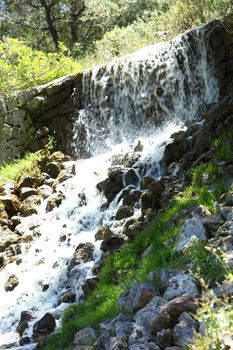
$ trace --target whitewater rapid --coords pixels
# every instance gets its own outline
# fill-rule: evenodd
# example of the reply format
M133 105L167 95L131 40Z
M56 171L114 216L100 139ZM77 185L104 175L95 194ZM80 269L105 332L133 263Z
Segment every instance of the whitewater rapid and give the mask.
M57 190L64 194L64 199L60 207L48 213L45 212L46 200L41 204L38 215L33 215L22 220L23 231L33 235L33 242L22 244L22 253L16 256L23 260L19 265L15 263L8 264L0 274L0 349L6 344L14 346L19 340L19 335L15 332L22 311L31 311L34 318L29 327L22 336L31 336L34 323L40 319L48 312L54 316L59 327L61 314L68 305L63 303L59 303L60 296L69 289L76 293L76 300L79 301L83 294L82 286L87 278L93 275L93 268L101 256L100 245L102 241L95 241L95 234L100 225L108 225L115 234L122 234L122 223L113 219L117 209L122 203L115 199L106 210L102 212L101 207L106 201L103 195L97 190L96 185L107 177L108 169L111 165L112 155L131 153L138 140L136 138L134 144L125 141L120 144L112 146L109 150L97 156L76 162L76 175L59 186ZM180 129L182 125L171 124L148 137L141 137L140 140L144 147L139 160L134 166L135 170L139 164L147 164L148 172L144 175L153 175L154 171L161 172L160 163L164 151L165 143L169 141L170 135ZM89 262L78 266L78 275L69 278L67 274L67 265L71 258L77 245L84 242L89 242L95 245L94 261ZM5 292L4 287L7 277L13 273L19 278L19 284L12 292ZM80 193L85 193L87 205L80 207ZM134 217L141 216L140 209L134 208ZM66 241L60 241L66 235ZM47 290L43 291L44 286L48 286Z

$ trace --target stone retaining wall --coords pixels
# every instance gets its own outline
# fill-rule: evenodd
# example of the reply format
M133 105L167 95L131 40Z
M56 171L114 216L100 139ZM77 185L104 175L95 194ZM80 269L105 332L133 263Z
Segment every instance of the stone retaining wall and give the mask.
M70 144L68 141L71 137L73 124L72 120L75 110L80 108L80 91L82 91L82 74L77 74L58 79L47 84L30 89L17 93L10 97L4 95L0 95L0 128L1 132L0 145L0 163L20 156L26 151L35 151L45 146L53 135L59 146L60 150L66 153L71 153Z
M0 144L0 164L5 161L13 159L20 156L26 151L35 151L45 146L53 135L58 144L59 149L68 154L72 154L71 143L75 112L81 108L82 74L77 74L58 79L47 84L30 89L17 93L10 97L4 95L0 95L0 129L1 133ZM229 25L225 25L221 22L215 21L209 25L210 31L210 44L215 56L217 76L219 81L220 95L222 96L233 91L233 31L229 30Z

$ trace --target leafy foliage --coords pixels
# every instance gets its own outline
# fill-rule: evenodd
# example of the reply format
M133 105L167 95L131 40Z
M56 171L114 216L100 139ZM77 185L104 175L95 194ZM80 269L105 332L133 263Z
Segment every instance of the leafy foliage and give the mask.
M60 52L54 53L49 53L47 54L41 51L33 50L18 39L7 38L0 42L0 76L5 78L0 80L0 91L5 92L11 92L17 90L22 90L32 86L38 85L68 74L78 72L81 68L79 64L70 58L66 57L64 53L65 49L63 45Z

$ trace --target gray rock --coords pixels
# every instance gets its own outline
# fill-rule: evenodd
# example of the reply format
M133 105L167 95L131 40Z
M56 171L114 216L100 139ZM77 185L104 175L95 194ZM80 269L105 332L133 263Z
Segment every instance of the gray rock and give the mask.
M156 295L156 291L154 286L149 284L134 284L129 291L122 293L118 301L118 305L122 307L127 309L130 312L136 312L141 309L147 304L150 302L152 298Z
M109 345L108 349L111 350L128 350L128 345L126 341L121 339L122 338L114 337L110 339Z
M170 279L163 297L168 300L172 300L173 299L184 295L188 295L193 297L197 297L199 294L198 289L196 285L195 279L192 276L184 274L180 274Z
M173 344L176 346L184 347L193 342L195 335L197 327L196 323L190 315L185 312L186 313L181 314L179 318L179 323L174 327L173 332Z
M184 224L184 225L179 234L178 242L176 244L174 250L176 252L181 252L188 248L193 242L198 241L206 241L207 239L206 231L200 219L193 217L195 218L187 219Z
M161 306L166 304L167 302L166 300L160 297L156 296L145 306L145 307L137 312L134 319L137 324L137 325L141 326L145 329L148 330L150 322L150 321L159 311Z
M121 313L112 319L108 321L103 321L105 322L100 323L100 327L101 331L107 332L110 336L115 336L119 337L123 336L123 338L125 338L129 336L129 335L132 331L133 327L131 324L131 319L125 314Z
M141 343L137 343L130 345L129 350L160 350L160 349L155 343L148 341L142 341Z
M172 345L172 333L170 329L164 329L157 333L155 340L156 344L162 349L164 349Z
M163 329L166 329L174 326L178 321L179 316L185 311L195 313L197 308L197 304L193 298L189 296L184 296L177 298L161 306L157 311L155 315L150 315L152 316L149 321L149 327L152 334L156 334Z
M74 338L73 343L74 346L81 345L93 345L97 338L97 335L94 329L90 327L86 327L75 334Z

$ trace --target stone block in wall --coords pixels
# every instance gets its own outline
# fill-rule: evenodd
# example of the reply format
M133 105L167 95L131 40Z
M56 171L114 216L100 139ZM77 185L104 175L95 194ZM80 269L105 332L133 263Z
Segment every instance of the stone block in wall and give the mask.
M47 104L47 96L45 95L39 95L41 96L36 96L31 100L27 103L27 110L28 110L30 114L30 112L39 113L42 108Z

